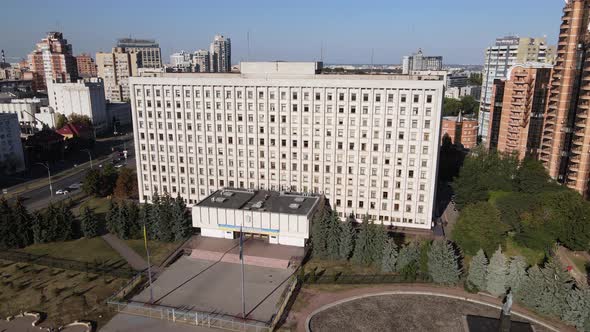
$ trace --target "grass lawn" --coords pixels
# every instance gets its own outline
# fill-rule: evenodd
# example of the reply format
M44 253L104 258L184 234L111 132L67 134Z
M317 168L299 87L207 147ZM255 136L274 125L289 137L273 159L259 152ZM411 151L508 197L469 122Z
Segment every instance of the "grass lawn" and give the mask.
M151 264L158 265L162 263L181 243L179 242L174 242L148 241L148 247L150 252L150 256ZM142 257L146 258L146 254L145 247L143 239L134 239L132 240L125 240L126 243L136 252Z
M41 325L55 327L78 320L88 320L97 321L99 330L114 314L103 302L127 282L127 280L108 276L103 276L24 263L14 263L0 260L0 317L4 318L8 316L17 314L21 311L39 311L47 314L47 321Z
M43 244L35 244L19 250L27 253L39 255L47 255L53 257L87 262L102 261L117 261L122 259L117 252L112 249L102 238L98 237L90 239L83 238L76 240L64 242L58 242Z
M77 215L81 214L81 213L85 207L92 208L93 212L99 215L105 215L108 211L110 199L106 198L92 197L85 201L72 211Z
M586 273L586 264L590 264L590 262L586 260L584 256L580 255L575 255L575 252L573 252L569 250L564 250L565 254L569 257L576 267L581 273Z
M368 275L377 274L381 273L376 268L372 267L362 266L356 265L346 261L339 261L323 260L315 258L311 258L305 265L305 269L307 273L317 267L317 273L325 269L325 274L330 275L335 274L341 272L344 274L353 274Z
M508 257L515 256L519 256L517 255L523 256L526 260L528 264L533 265L540 264L543 260L546 254L542 251L538 251L528 248L520 246L512 239L509 236L506 241L506 248L504 254Z

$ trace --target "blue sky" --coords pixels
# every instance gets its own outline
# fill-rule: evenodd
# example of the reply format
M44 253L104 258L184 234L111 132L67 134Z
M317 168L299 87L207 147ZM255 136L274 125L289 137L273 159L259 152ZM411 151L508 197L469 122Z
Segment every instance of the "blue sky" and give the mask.
M166 61L172 52L182 50L193 51L199 48L207 48L214 34L221 33L232 39L233 63L247 59L247 32L250 31L250 60L319 60L322 42L325 46L324 59L325 63L370 63L372 48L374 52L374 63L400 63L400 57L422 47L427 54L444 56L444 63L480 64L483 60L483 49L497 37L509 34L524 36L547 36L549 42L555 45L564 1L554 0L496 0L492 1L470 0L362 0L173 0L168 1L104 0L3 0L0 9L0 47L11 57L24 57L47 31L59 29L73 45L75 54L110 50L118 37L156 38L159 42Z

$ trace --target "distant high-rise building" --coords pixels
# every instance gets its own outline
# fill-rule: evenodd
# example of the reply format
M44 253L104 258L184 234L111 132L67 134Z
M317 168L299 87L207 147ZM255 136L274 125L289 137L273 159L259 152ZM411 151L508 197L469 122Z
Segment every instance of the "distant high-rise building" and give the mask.
M210 46L210 72L231 72L231 43L230 38L226 38L221 35L216 35L213 42Z
M209 51L202 49L195 52L194 53L192 59L193 67L193 71L196 72L210 72L210 55Z
M414 71L437 71L442 70L442 63L443 59L442 56L425 56L420 48L418 52L410 56L404 56L402 62L402 73L407 75L412 73Z
M550 176L587 197L589 193L590 153L590 125L588 121L590 114L590 51L590 33L588 29L590 21L590 0L568 0L564 7L559 37L557 53L545 115L540 157L548 171Z
M553 63L555 48L547 45L545 38L524 38L513 36L508 36L496 39L495 45L488 47L485 52L485 57L483 73L481 99L479 117L479 134L485 144L489 136L490 108L492 97L492 88L495 79L506 79L507 74L509 69L516 64L520 64L530 62Z
M96 53L96 59L98 76L104 80L105 98L111 102L117 102L128 101L130 97L129 90L129 77L137 74L142 58L142 54L132 50L128 50L121 48L114 48L111 53Z
M170 64L175 67L189 67L191 66L192 54L183 51L180 52L171 54L170 57Z
M35 50L29 54L30 71L34 73L33 76L35 80L34 84L38 90L43 90L47 89L47 81L53 81L63 83L75 82L78 76L75 56L73 56L72 45L68 43L61 32L49 32L46 37L41 40L36 46Z
M93 77L97 77L97 67L93 59L89 54L84 54L76 56L76 60L78 72L78 76L84 78Z
M489 137L487 141L488 147L505 153L516 153L520 159L527 157L537 157L540 146L543 123L543 115L547 99L552 65L540 63L528 63L523 65L517 65L510 68L505 80L495 79L492 91L492 101L490 111L490 121Z
M141 61L139 64L139 68L162 68L161 51L158 43L154 40L135 39L129 38L118 39L117 48L123 48L125 51L139 53L141 56Z

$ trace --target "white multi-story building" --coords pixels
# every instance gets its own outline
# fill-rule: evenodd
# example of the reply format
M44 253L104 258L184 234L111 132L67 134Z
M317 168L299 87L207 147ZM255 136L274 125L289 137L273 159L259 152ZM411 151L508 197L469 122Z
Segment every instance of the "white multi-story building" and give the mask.
M24 156L20 135L20 128L18 118L16 114L8 113L0 113L0 173L10 173L22 171L25 167Z
M213 41L210 46L210 62L209 64L211 72L231 72L231 40L221 35L216 35Z
M20 126L21 132L24 135L28 135L33 134L45 128L55 128L57 120L57 116L49 106L48 108L48 100L45 98L25 98L21 99L13 99L6 103L0 103L0 113L13 113L17 115Z
M209 51L201 49L202 50L195 51L193 55L192 60L193 68L194 72L210 72L210 55Z
M325 194L341 217L353 215L359 219L365 215L389 225L430 229L434 205L444 81L424 81L411 76L379 75L335 75L319 74L321 63L262 62L241 64L241 74L163 74L159 77L131 77L132 110L140 197L148 202L155 193L180 194L192 206L220 188L227 187L320 193Z
M407 75L412 73L414 71L442 71L442 63L443 59L442 56L425 56L420 48L418 52L410 56L404 56L402 59L402 73Z
M62 114L68 117L73 114L76 114L88 116L92 123L96 132L103 132L108 129L110 119L107 116L104 86L102 79L98 78L92 78L85 80L80 80L76 83L48 83L49 103L55 112Z
M524 37L509 36L496 39L495 45L488 47L485 52L485 56L482 83L481 98L479 116L479 135L484 143L489 137L490 111L493 84L495 79L506 79L508 71L515 64L531 62L552 63L555 57L555 47L546 45L546 38L532 38Z

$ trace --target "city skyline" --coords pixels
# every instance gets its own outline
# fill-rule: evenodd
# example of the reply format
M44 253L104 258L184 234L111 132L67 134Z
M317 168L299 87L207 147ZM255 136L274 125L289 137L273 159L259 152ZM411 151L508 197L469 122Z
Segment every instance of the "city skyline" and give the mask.
M197 4L182 1L173 8L185 8L181 11L165 8L157 4L137 6L136 2L90 4L80 5L70 1L63 1L56 5L37 3L40 10L32 12L16 1L9 0L3 6L11 14L0 22L0 48L4 49L9 62L15 62L30 52L36 42L51 30L60 30L74 47L74 54L89 53L94 56L98 51L109 51L115 44L117 39L127 37L156 39L161 45L163 58L167 60L169 55L180 50L193 51L208 43L213 35L220 33L232 39L233 64L246 60L255 61L269 60L306 61L320 60L323 47L324 63L342 64L371 63L371 52L374 64L401 64L401 57L422 48L426 54L443 56L445 64L479 64L483 62L483 49L493 43L495 38L512 34L522 36L547 36L548 44L556 44L563 2L542 3L528 0L515 3L503 0L489 5L458 0L441 4L433 1L417 4L380 1L358 4L346 1L342 3L327 1L320 4L304 1L292 6L264 1L246 4L232 1L225 5L211 3ZM26 15L30 24L23 26L17 21ZM161 16L167 9L174 15L174 20ZM247 44L248 31L250 35L250 53ZM201 14L203 10L221 15ZM8 29L12 26L20 26L20 30Z

